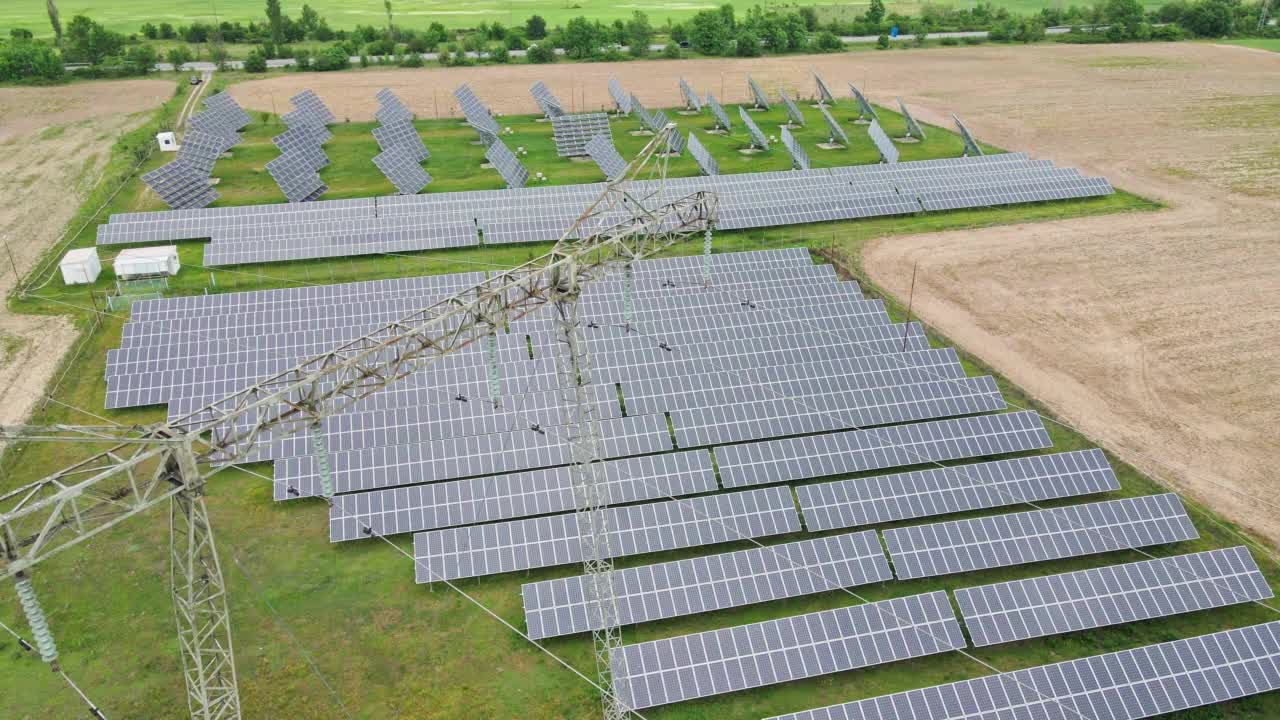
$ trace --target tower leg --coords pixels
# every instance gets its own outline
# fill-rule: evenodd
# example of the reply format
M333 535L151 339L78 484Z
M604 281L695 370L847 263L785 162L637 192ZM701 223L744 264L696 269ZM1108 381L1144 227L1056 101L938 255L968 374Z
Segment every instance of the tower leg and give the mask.
M166 462L166 472L170 481L186 486L187 490L173 496L170 509L171 541L171 580L180 649L191 717L195 720L239 720L241 714L224 580L218 559L194 456L187 452L169 456Z

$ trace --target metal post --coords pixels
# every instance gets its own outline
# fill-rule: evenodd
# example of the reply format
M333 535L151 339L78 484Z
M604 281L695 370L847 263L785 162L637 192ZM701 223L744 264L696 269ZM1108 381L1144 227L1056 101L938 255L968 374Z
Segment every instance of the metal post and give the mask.
M712 225L708 223L704 235L702 266L702 273L704 285L708 287L711 285L711 265L712 243L713 230Z
M630 716L629 710L620 703L614 691L614 670L623 671L610 663L622 663L621 641L609 537L607 479L603 465L601 432L589 392L592 381L589 359L579 334L578 286L571 270L555 280L553 294L559 343L557 363L564 403L570 414L571 475L576 501L576 515L592 623L594 652L599 684L603 691L603 717L607 720L621 720Z
M197 720L238 720L241 716L229 615L226 603L226 588L217 555L204 496L204 490L193 451L187 446L164 456L164 480L187 488L173 496L170 504L171 550L171 579L179 643L191 717Z

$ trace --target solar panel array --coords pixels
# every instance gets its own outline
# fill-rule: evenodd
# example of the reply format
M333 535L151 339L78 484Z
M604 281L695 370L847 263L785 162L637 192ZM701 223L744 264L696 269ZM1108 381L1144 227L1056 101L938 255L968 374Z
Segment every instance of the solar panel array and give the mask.
M328 125L336 122L336 118L315 92L310 89L306 89L290 98L290 103L295 109L282 117L285 123L291 127L297 124L322 125Z
M651 129L653 121L645 107L633 93L630 97L630 114L641 123L642 127L646 129Z
M512 152L499 140L488 147L485 154L486 159L499 173L510 188L522 188L527 184L529 173Z
M433 179L419 164L429 158L430 154L413 124L413 114L390 89L384 88L376 94L380 107L375 114L381 125L372 132L382 152L373 158L373 163L393 184L400 195L412 195L421 191Z
M954 113L952 117L961 135L964 145L964 156L980 156L984 155L983 151L964 124Z
M479 131L484 131L495 137L502 132L491 112L478 98L468 85L464 83L454 90L454 96L459 102L463 113L468 123Z
M818 103L821 105L835 105L836 101L822 77L814 71L813 75L816 85L818 93Z
M980 647L1268 599L1274 595L1245 546L1236 547L1162 558L955 590L956 599L975 646Z
M611 129L608 115L604 113L583 113L570 115L562 114L551 117L557 154L561 157L576 157L589 155L586 149L587 142L600 135L604 135L612 145Z
M803 149L787 127L783 126L780 131L781 140L791 157L794 169L810 170L810 163L807 154Z
M875 531L867 531L616 570L610 578L618 605L618 625L628 625L730 608L891 580L892 575ZM524 608L529 637L540 639L600 629L603 623L585 575L522 585Z
M328 189L317 172L330 163L321 146L332 136L325 126L337 119L314 92L308 89L289 98L294 109L281 117L289 128L272 140L283 153L265 165L266 169L290 203L313 202Z
M633 710L813 677L964 648L966 644L945 592L940 591L688 635L624 646L611 655L614 694L623 706Z
M667 146L666 151L671 155L678 155L682 153L686 145L684 135L677 129L671 132L667 139Z
M664 111L659 109L651 112L646 112L642 113L642 121L649 130L656 134L660 132L669 124L669 120Z
M859 119L863 120L867 119L878 120L878 115L873 107L859 89L850 82L849 87L859 107Z
M205 110L190 117L187 122L188 128L173 161L143 175L143 181L172 209L195 209L207 206L220 196L208 183L215 164L220 156L240 141L239 130L249 124L250 118L226 92L218 92L204 99Z
M459 247L477 244L476 225L485 227L485 243L516 243L558 240L604 188L599 184L532 187L501 192L491 190L329 201L302 208L285 205L113 215L110 222L98 227L99 245L209 238L202 264L210 266ZM675 199L699 191L716 192L720 205L719 228L730 230L858 218L1110 194L1113 190L1104 179L1083 177L1075 171L1014 153L978 158L955 158L884 165L869 165L800 171L735 174L667 179L665 197ZM656 188L651 181L637 181L640 190Z
M803 115L793 100L789 97L785 91L780 90L779 94L786 108L789 124L801 127L805 127L805 121Z
M848 137L843 129L825 106L819 106L819 110L828 126L831 142L845 146L846 148L850 145Z
M608 180L615 180L625 172L627 164L615 148L611 136L602 134L594 137L584 145L584 150L592 159L605 175Z
M680 89L687 109L700 112L703 104L701 99L698 95L688 84L683 78L679 78L679 83Z
M1177 495L1170 493L924 525L885 530L884 537L899 579L909 579L1050 560L1194 539L1198 536Z
M299 124L289 128L284 132L272 138L273 144L284 154L299 155L305 158L309 166L316 170L326 167L330 162L322 149L322 145L332 137L332 133L323 125Z
M632 96L624 90L616 78L611 77L608 82L608 90L617 110L622 113L629 115L632 113Z
M1280 621L1267 623L956 682L775 717L769 720L1034 720L1136 720L1214 704L1280 689Z
M873 119L868 126L868 134L879 152L883 162L891 164L897 163L899 155L898 151L893 142L884 131L879 124L878 120Z
M743 107L739 106L739 111L740 117L750 136L752 141L752 146L760 150L768 150L769 144L765 135Z
M554 118L563 115L564 111L561 103L543 81L537 81L530 87L530 92L541 111L548 118Z
M916 138L918 140L922 140L926 139L925 133L922 128L916 121L901 98L897 98L897 102L906 125L906 132L907 136Z
M767 96L757 83L748 75L747 80L750 92L753 98L754 107L766 110L770 108Z
M731 130L731 123L724 109L712 94L708 93L707 98L707 104L716 122L716 129L727 131Z
M859 478L796 487L806 526L811 532L873 524L1117 490L1120 484L1101 450L1094 449L939 468L932 468L905 473Z
M209 175L199 167L187 161L175 160L141 176L145 184L173 209L203 208L220 196L209 184Z
M315 198L327 188L315 168L315 161L305 152L287 152L266 163L265 167L289 202L304 202Z
M783 487L704 496L656 503L608 508L608 551L612 558L757 538L799 531L799 523L789 492ZM582 562L578 515L562 514L498 523L437 530L414 534L414 553L419 584Z
M715 175L719 174L718 164L714 157L710 154L693 133L690 133L688 140L688 148L698 165L701 172L705 175Z

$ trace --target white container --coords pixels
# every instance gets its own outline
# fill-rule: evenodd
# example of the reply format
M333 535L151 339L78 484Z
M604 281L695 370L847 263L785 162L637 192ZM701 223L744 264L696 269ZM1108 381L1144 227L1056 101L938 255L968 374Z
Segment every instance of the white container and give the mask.
M65 284L72 285L91 284L96 280L101 271L100 260L95 247L69 250L59 264Z
M160 151L165 152L176 152L179 148L175 134L172 132L161 132L156 135L156 139L159 146Z
M120 252L116 257L113 264L114 271L119 278L127 280L144 277L173 276L177 274L180 268L176 246L128 248Z

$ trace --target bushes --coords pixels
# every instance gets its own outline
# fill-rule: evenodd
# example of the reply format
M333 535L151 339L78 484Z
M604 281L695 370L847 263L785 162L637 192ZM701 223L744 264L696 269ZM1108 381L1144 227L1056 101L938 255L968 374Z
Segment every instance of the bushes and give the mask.
M508 63L510 59L510 54L507 48L503 45L498 45L489 50L489 59L495 63L504 64Z
M540 64L551 63L555 62L556 56L552 47L547 43L530 46L527 51L527 58L530 63Z
M876 43L877 49L881 50L885 50L889 49L890 45L890 39L888 35L882 33L878 38Z
M829 31L823 31L816 36L815 47L822 52L836 52L844 50L843 42L833 33Z
M7 44L0 47L0 81L36 81L53 82L64 81L66 77L62 58L57 51L45 45L26 41Z
M256 73L262 73L267 71L267 59L264 51L259 48L254 48L248 55L244 61L243 65L245 72Z
M335 45L327 48L317 54L313 64L314 69L320 71L333 71L347 69L350 64L349 56L345 47L341 45Z
M738 57L758 57L761 53L760 39L753 33L746 30L740 32L735 40L735 52Z

